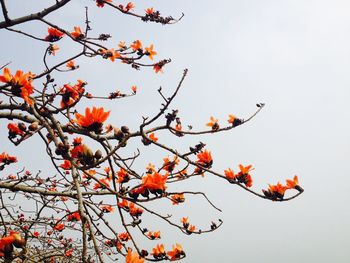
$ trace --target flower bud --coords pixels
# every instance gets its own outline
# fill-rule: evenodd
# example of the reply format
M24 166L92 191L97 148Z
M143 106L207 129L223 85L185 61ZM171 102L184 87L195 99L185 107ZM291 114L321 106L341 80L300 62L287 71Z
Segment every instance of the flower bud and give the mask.
M122 132L128 134L130 133L129 128L126 126L122 126L121 129Z
M26 125L22 122L20 122L19 124L18 122L18 127L20 130L25 132L27 128L26 129Z
M94 157L98 160L102 158L102 152L99 150L97 150L94 155Z
M30 131L36 131L38 128L38 122L34 122L30 124L28 128Z

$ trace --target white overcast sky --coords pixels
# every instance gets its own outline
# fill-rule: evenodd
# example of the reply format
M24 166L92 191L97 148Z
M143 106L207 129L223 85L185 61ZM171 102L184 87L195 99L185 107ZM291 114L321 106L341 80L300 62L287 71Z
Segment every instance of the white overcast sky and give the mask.
M266 102L266 107L253 121L230 132L218 135L183 139L183 143L171 136L159 134L160 141L185 149L200 140L206 142L214 157L214 169L221 172L228 167L236 169L239 163L254 165L254 189L266 188L267 184L285 180L297 174L305 193L291 202L275 203L259 199L224 181L207 176L188 183L186 188L203 190L224 212L218 213L197 197L177 208L175 214L190 217L191 222L200 227L208 226L211 220L222 218L224 226L211 234L196 236L183 236L165 226L162 232L168 248L174 240L181 243L187 253L186 263L192 262L289 263L295 262L350 263L350 167L350 113L348 104L350 99L350 0L283 0L159 1L135 1L136 11L142 12L147 6L159 9L162 14L177 17L183 12L186 16L176 25L165 26L141 22L130 16L124 16L107 8L97 9L93 1L76 0L48 19L69 30L84 23L84 6L89 5L93 34L110 33L113 37L109 45L114 48L120 40L130 41L141 39L146 46L153 43L158 54L157 59L172 58L173 62L164 68L164 74L155 74L150 68L137 72L126 66L97 59L76 61L82 69L72 74L54 76L62 83L82 78L88 82L88 91L95 94L105 94L116 89L128 90L134 84L140 88L139 96L120 102L104 103L105 108L114 110L109 122L136 129L143 116L151 115L159 109L161 101L156 91L160 85L169 94L175 88L184 68L189 68L189 75L172 107L179 109L183 124L191 124L196 128L204 128L211 115L225 123L229 113L245 118L255 111L256 102ZM44 69L40 59L46 45L2 30L0 63L12 61L10 68L37 71ZM35 143L29 142L19 148L20 166L28 163L32 169L49 169L38 162L42 154L33 155L29 150L41 148ZM10 14L22 15L28 10L39 10L53 1L10 1ZM159 163L166 153L147 148L144 163ZM61 49L55 59L61 59L78 48L62 40ZM34 22L24 28L40 36L45 36L47 27ZM6 123L1 121L2 151L14 152L13 147L6 142Z

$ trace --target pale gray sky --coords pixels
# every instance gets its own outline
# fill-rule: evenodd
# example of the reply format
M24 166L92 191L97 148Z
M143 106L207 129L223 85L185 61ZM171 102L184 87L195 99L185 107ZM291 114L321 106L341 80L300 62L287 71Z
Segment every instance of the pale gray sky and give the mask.
M107 8L96 9L93 1L75 1L48 19L68 29L76 25L84 26L84 5L90 5L90 17L95 34L112 33L111 48L121 40L130 41L141 39L145 45L153 43L158 54L157 59L172 58L173 62L164 69L165 73L156 75L151 69L144 69L139 72L119 63L112 64L98 59L77 61L82 70L57 77L62 83L80 78L89 81L88 90L95 94L105 94L118 88L128 90L134 83L140 90L138 97L115 103L103 103L106 108L114 110L110 121L118 125L126 124L135 130L143 115L150 115L158 110L161 102L156 90L160 85L169 93L175 88L184 68L189 68L189 75L173 106L178 108L184 124L191 124L196 128L204 128L211 114L225 123L229 113L246 118L255 110L255 102L266 102L266 107L253 121L230 132L218 135L183 139L184 143L170 136L158 134L161 140L187 150L187 145L203 140L214 155L214 169L221 172L228 167L236 168L239 163L252 164L256 169L253 173L254 189L266 188L267 184L285 180L297 174L305 193L292 202L274 203L259 199L223 181L207 176L188 183L186 188L203 190L224 212L218 214L197 197L175 209L174 216L190 216L191 221L198 226L208 226L212 219L222 218L224 226L211 234L196 236L183 236L165 226L162 232L168 248L174 240L182 244L187 254L186 262L290 263L294 262L341 263L350 262L350 170L349 166L350 146L350 131L348 102L350 98L350 2L343 0L301 0L161 1L135 1L137 12L153 6L165 15L180 16L182 11L186 14L181 22L170 26L147 24L128 16L122 16ZM11 68L38 71L43 69L40 57L46 45L11 33L1 31L2 63L12 61ZM50 1L11 1L10 11L18 15L29 10L38 10ZM28 146L39 148L37 144L29 142L19 148L21 160L26 160L33 168L42 169L37 157L29 153ZM160 163L165 154L148 148L144 162ZM46 27L33 22L27 29L45 37ZM1 122L2 151L15 151L5 140L6 128ZM61 41L62 56L57 55L55 59L59 59L76 48L67 42Z

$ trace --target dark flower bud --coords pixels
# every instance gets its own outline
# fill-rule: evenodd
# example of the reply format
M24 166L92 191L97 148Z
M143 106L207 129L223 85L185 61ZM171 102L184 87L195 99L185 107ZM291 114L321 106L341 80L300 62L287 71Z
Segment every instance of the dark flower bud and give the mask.
M26 129L26 125L22 122L18 124L19 129L25 132L27 128Z
M30 124L28 128L30 131L36 131L38 128L38 123L36 122L34 122Z
M98 160L102 158L102 152L99 150L97 150L94 155L94 157Z
M129 128L126 126L122 126L121 129L122 132L128 134L130 133Z
M148 255L148 251L144 250L141 250L141 257L147 257Z
M120 129L115 127L114 130L114 134L117 140L122 140L124 137L124 133Z

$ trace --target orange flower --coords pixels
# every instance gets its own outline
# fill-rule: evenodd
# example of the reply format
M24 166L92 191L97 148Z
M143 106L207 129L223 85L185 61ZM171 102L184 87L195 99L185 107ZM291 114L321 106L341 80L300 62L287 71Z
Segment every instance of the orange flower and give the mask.
M198 164L204 167L209 168L212 166L213 162L212 155L211 157L211 152L207 150L206 150L199 152L197 155L197 164Z
M110 182L109 178L103 178L105 179L100 179L99 182L95 183L94 187L92 188L95 190L100 189L98 188L109 187L109 180Z
M230 114L229 115L228 123L233 124L236 118L234 115Z
M64 230L65 226L64 224L57 224L52 228L55 230L60 232Z
M153 7L151 8L147 8L145 11L146 14L151 15L154 13L154 8Z
M183 203L185 200L184 194L175 194L170 197L171 201L172 199L173 205L178 205L179 203Z
M66 251L65 254L66 257L71 257L73 253L73 249L70 249Z
M269 198L275 200L280 199L278 200L282 200L286 190L288 189L288 187L283 185L279 182L275 185L269 185L269 186L268 190L263 190L264 195Z
M153 56L157 54L158 53L153 50L154 46L155 45L151 44L150 47L146 47L145 49L146 51L145 53L148 57L149 55L149 57L152 61L154 58Z
M119 48L124 50L124 49L128 48L127 47L125 43L125 41L120 41L118 44L118 46Z
M75 137L73 140L73 145L76 146L80 145L82 142L82 138L80 137Z
M132 2L129 2L126 6L124 10L125 11L127 12L133 9L135 6Z
M147 174L142 178L143 184L142 186L152 192L162 193L167 187L165 185L168 175L169 174L167 174L163 176L160 174L156 172L152 173L154 174Z
M20 129L19 125L14 123L10 123L7 125L7 129L8 127L10 137L16 137L16 135L23 135L26 133L21 129Z
M142 50L142 44L140 40L137 40L133 42L134 43L130 45L131 48L136 51L141 50Z
M137 86L135 85L134 84L131 88L131 89L134 94L136 94L137 90Z
M70 170L72 166L70 161L68 160L64 160L64 163L59 166L65 170Z
M294 180L291 180L287 179L286 182L287 186L289 189L293 189L293 188L295 189L298 185L299 187L298 177L296 174L293 179Z
M242 174L247 174L251 171L255 169L251 167L253 166L251 165L245 166L245 167L241 164L239 164L239 168Z
M187 233L190 234L196 230L196 227L193 225L189 225L189 226L186 230Z
M164 161L162 169L167 171L171 173L174 169L176 165L178 165L180 161L178 157L176 156L174 156L172 161L169 160L169 157L164 158L163 161Z
M218 123L218 119L215 119L212 115L210 118L210 122L209 122L205 125L211 127L213 131L217 131L220 127Z
M64 33L57 29L52 27L48 28L48 34L45 38L46 41L51 42L55 42L61 39L64 35Z
M0 163L3 163L8 164L17 162L17 158L15 156L11 156L4 152L1 154L0 155Z
M105 50L101 51L102 56L107 59L108 58L113 62L116 60L114 59L121 58L121 56L119 52L112 48L112 49Z
M76 146L71 150L71 156L74 158L78 158L79 160L80 161L85 163L85 164L93 161L94 156L90 148L84 144L80 144Z
M156 231L156 232L149 231L146 235L152 240L156 239L160 239L160 231Z
M181 245L177 243L176 242L176 246L173 245L173 247L172 251L168 251L167 254L170 258L171 261L177 260L181 258L183 256L185 256L185 254L183 250Z
M87 150L88 149L86 145L84 144L79 144L75 145L73 149L70 151L72 158L81 158L84 154L85 150Z
M118 207L125 209L129 209L129 202L127 200L123 199L122 200L122 201L117 203Z
M57 45L51 44L50 45L48 51L49 55L55 55L57 50L59 50L59 47Z
M224 171L226 178L230 179L231 180L235 179L236 177L236 175L235 175L233 170L230 168L229 168L225 170Z
M130 249L129 247L128 252L125 259L126 259L125 263L144 263L144 259L140 257L138 253L136 251L134 252L133 253L131 247Z
M152 173L156 171L155 169L155 165L154 165L151 163L150 162L146 168L146 173Z
M82 32L80 27L79 26L75 26L74 29L75 30L70 33L73 38L77 40L81 40L80 39L84 38L84 34Z
M81 219L80 214L79 212L75 212L70 214L67 216L67 221L71 222L80 221Z
M175 125L175 130L179 132L182 131L182 125L178 123L178 124Z
M11 74L8 68L4 68L2 77L1 75L0 78L0 82L4 82L11 85L11 90L12 94L16 96L21 97L30 105L33 105L33 102L29 97L30 94L34 93L34 89L32 85L31 86L33 76L35 75L30 72L24 73L20 70L17 70L15 75L13 77Z
M9 83L10 84L12 80L13 76L11 75L10 71L6 66L3 71L3 75L1 76L0 77L0 81L5 83Z
M232 124L233 127L235 127L241 124L242 124L243 121L240 119L231 114L229 116L228 123Z
M132 216L138 217L142 215L143 211L140 207L137 207L134 203L130 202L129 205L129 209L131 217Z
M129 240L130 238L129 234L126 232L118 234L118 238L122 241L125 242Z
M166 253L165 254L164 244L157 244L157 246L152 249L152 251L151 256L152 254L155 259L161 259L165 257Z
M125 183L129 181L130 180L130 176L129 175L126 171L125 169L121 168L117 174L118 177L117 182L120 183Z
M114 211L112 210L114 210L112 206L108 205L101 205L100 208L104 213L109 213Z
M251 167L253 166L252 165L244 166L241 164L239 164L239 166L240 172L236 175L236 179L237 179L239 183L244 183L247 187L251 187L253 182L252 179L251 174L250 176L249 172L255 169Z
M14 236L10 235L11 236L6 236L0 239L0 257L10 257L13 251L13 244L15 239Z
M287 189L287 187L278 182L276 185L269 185L269 190L274 193L278 193L279 195L283 196L285 192Z
M82 95L84 94L85 90L84 88L83 88L86 84L87 83L80 80L78 80L78 83L73 86L66 84L65 84L62 89L61 87L60 94L62 97L61 103L60 104L61 108L65 108L73 105L77 102L78 102ZM74 61L70 66L74 67L72 69L76 68L78 67L74 66ZM68 65L69 61L67 64L67 68L68 66Z
M111 49L100 49L98 50L99 54L101 54L103 58L108 59L109 59L113 62L114 62L116 58L121 58L121 57L120 53L113 48Z
M182 217L181 220L182 223L184 228L188 228L189 224L188 217Z
M73 60L71 60L66 63L66 67L72 70L74 70L76 68L75 64Z
M104 168L104 171L107 175L108 176L111 171L111 168L108 166Z
M85 116L78 113L75 114L76 119L75 122L81 126L88 129L88 130L93 131L97 133L101 133L102 131L102 127L103 123L108 117L111 111L105 112L103 107L99 108L93 107L92 111L87 107L85 111Z
M151 133L149 136L149 139L154 142L157 142L158 140L158 139L155 135L155 133Z

